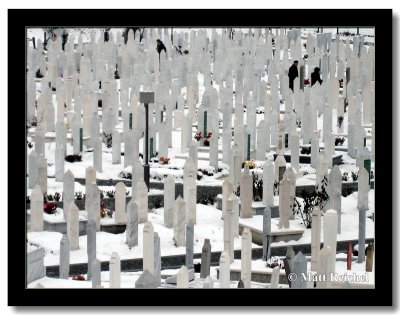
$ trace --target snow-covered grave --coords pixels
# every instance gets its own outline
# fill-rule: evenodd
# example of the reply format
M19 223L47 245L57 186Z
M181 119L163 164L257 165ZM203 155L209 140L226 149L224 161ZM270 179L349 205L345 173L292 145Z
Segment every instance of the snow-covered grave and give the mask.
M28 288L219 288L253 288L374 287L374 209L375 93L374 32L369 29L360 30L363 35L347 36L306 29L173 29L141 28L134 34L132 29L55 29L52 37L43 37L43 29L28 29L28 40L27 109L27 269ZM288 73L291 66L297 69L297 76L290 79ZM312 73L318 67L320 71L319 82ZM146 156L149 161L149 182L147 178Z

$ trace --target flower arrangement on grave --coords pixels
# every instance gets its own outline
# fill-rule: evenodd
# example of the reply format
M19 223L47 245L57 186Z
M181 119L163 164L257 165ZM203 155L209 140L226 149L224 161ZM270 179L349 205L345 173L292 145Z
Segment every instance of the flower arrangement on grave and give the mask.
M196 133L194 137L195 140L199 141L204 138L205 140L204 139L204 144L205 146L209 146L209 139L211 138L212 134L212 132L208 132L207 134L208 135L204 137L201 131L200 131L196 132Z
M270 268L274 268L278 266L279 266L280 269L284 269L284 264L282 260L276 257L272 257L266 261L266 266Z
M72 280L74 280L85 281L85 277L81 274L79 274L74 276L73 276Z
M107 215L110 219L111 218L113 217L114 209L109 209L103 208L100 210L100 214L101 218L105 218Z
M244 162L243 161L242 168L247 165L249 168L249 169L253 169L257 167L256 166L253 160L249 160Z
M48 214L54 214L56 210L57 206L57 204L53 202L46 202L48 203L44 203L43 208L44 212Z
M163 165L168 164L169 164L170 158L166 157L160 157L159 159L159 163Z
M58 202L60 200L61 196L61 194L57 192L53 195L49 194L47 196L47 200L50 201L54 201Z
M105 218L107 216L111 218L113 217L113 215L114 209L106 209L106 205L104 200L101 200L100 207L100 214L101 218Z

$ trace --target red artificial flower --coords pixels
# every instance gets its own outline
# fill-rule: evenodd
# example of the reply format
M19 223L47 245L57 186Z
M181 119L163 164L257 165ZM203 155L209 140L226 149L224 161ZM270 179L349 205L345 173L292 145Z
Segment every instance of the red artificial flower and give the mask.
M44 209L42 210L48 214L52 214L56 211L57 205L56 203L52 202L47 202L49 203L44 203Z

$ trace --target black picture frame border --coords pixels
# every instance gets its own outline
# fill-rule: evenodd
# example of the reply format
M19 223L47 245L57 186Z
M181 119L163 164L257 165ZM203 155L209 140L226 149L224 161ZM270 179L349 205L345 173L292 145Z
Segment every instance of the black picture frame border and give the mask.
M17 205L25 209L25 200L18 191L9 189L8 196L8 305L19 306L111 306L286 306L388 306L393 305L393 286L392 225L386 223L390 214L393 222L392 191L385 188L384 183L392 183L392 164L387 163L390 156L392 162L392 121L387 119L389 108L393 116L392 84L387 84L393 77L392 69L393 14L391 9L247 9L121 9L115 10L101 9L8 9L8 169L13 171L8 174L8 186L17 181L25 184L24 190L26 194L26 169L21 168L19 157L24 156L26 161L26 140L25 121L21 116L23 106L26 102L26 94L25 79L26 27L62 26L67 27L111 26L182 27L328 27L375 27L376 82L376 156L378 171L375 171L375 182L379 182L376 191L376 200L384 200L385 219L382 221L378 211L375 236L377 240L375 264L376 275L381 275L375 278L376 289L354 289L274 290L250 289L238 290L220 289L216 290L204 289L147 289L136 290L128 289L44 289L40 290L26 289L25 278L26 243L25 214ZM149 305L149 294L153 302ZM385 110L379 110L381 106L385 106Z

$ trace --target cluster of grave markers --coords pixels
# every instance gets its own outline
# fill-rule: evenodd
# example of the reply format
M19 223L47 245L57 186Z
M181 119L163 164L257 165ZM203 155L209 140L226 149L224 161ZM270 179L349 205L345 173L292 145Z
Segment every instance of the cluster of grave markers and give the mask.
M46 54L39 39L36 49L28 48L27 118L29 124L35 122L34 149L28 157L28 187L32 189L30 231L43 231L43 194L47 194L46 132L55 132L55 180L63 183L63 207L67 230L61 241L60 276L68 277L70 250L79 249L79 210L74 202L74 176L70 170L64 171L68 139L72 139L73 154L81 154L86 149L93 149L93 167L86 168L86 190L85 209L88 213L88 275L95 287L100 284L100 263L96 258L96 231L100 230L100 192L96 184L96 173L103 170L102 135L112 135L112 164L122 164L120 143L124 143L123 167L132 166L132 200L126 205L125 185L119 182L115 188L115 224L126 224L126 242L129 247L138 246L138 224L145 222L143 244L143 273L137 287L159 286L161 282L160 240L148 218L148 189L144 181L143 166L139 159L139 140L143 137L145 125L144 107L139 105L139 92L151 90L155 92L155 103L150 105L149 136L150 158L154 155L157 147L159 156L168 156L168 148L172 148L172 130L181 130L181 153L190 153L183 170L184 195L175 199L175 178L170 175L164 180L164 225L174 230L173 238L177 246L186 246L187 264L177 273L177 287L187 287L193 264L193 239L196 216L198 146L205 146L205 137L197 142L193 140L193 127L204 135L212 133L209 143L209 165L218 170L218 148L222 143L222 161L229 165L229 178L223 182L222 216L224 220L224 249L220 261L220 287L230 287L229 267L233 260L233 239L239 236L239 218L252 218L252 178L247 165L242 172L242 162L252 159L263 161L263 201L265 205L263 229L263 259L270 258L271 222L270 208L274 205L274 182L279 183L279 228L289 228L296 187L296 177L300 176L299 155L300 143L311 146L311 164L316 170L316 185L320 184L325 176L328 180L329 203L322 209L314 208L312 220L312 271L335 271L337 233L341 233L341 211L342 177L338 166L332 166L332 159L335 153L334 136L344 134L346 123L348 132L348 152L360 170L358 180L359 240L360 249L365 245L365 212L368 208L371 160L374 160L375 135L374 108L374 46L364 47L362 35L354 37L352 49L349 38L344 42L328 33L306 36L306 52L302 48L300 31L277 29L273 31L258 29L249 33L239 30L231 40L226 32L213 31L210 39L205 30L175 33L173 44L167 29L146 29L142 42L130 31L125 45L121 33L105 42L103 33L97 41L94 29L87 44L79 36L77 46L72 35L62 51L60 39L48 43ZM242 279L244 287L251 287L251 231L245 228L242 234ZM110 262L110 285L120 287L120 259L115 252ZM316 65L320 67L323 83L304 87L304 79ZM289 87L287 72L292 60L299 60L300 77L295 79L293 92ZM293 261L293 272L304 272L305 257L299 253ZM366 135L364 126L372 124L372 152L368 151L365 144ZM321 211L325 212L324 248L320 251L321 235ZM162 37L168 53L156 53L156 39ZM37 99L35 76L38 69L43 74ZM188 47L189 55L178 55L172 45ZM256 125L256 110L261 106L264 111L264 119ZM273 150L279 153L274 163L266 159L266 153ZM201 96L198 73L202 73L205 90ZM277 287L279 274L274 270L271 286ZM317 127L317 118L323 115L322 136ZM284 154L290 150L291 167L287 167ZM208 277L204 287L212 287L212 280ZM343 94L339 90L339 80L343 80ZM116 69L120 77L119 88L115 75ZM116 127L122 121L122 135ZM240 184L240 198L234 193ZM302 123L299 132L296 123L299 119ZM261 80L266 70L267 80ZM331 124L335 116L338 124ZM186 88L186 95L182 94L182 88ZM288 135L288 148L284 145ZM365 258L360 254L359 263ZM324 149L320 152L321 141Z

